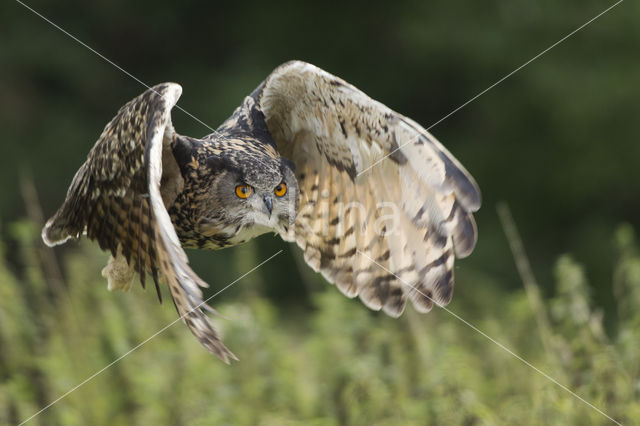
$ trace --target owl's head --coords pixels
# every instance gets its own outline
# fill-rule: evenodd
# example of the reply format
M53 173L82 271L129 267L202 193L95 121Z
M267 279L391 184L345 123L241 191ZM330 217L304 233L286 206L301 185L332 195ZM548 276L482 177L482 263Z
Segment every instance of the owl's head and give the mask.
M296 217L299 193L298 185L293 168L293 163L281 156L272 156L262 153L245 153L231 158L225 155L212 157L208 160L208 166L216 170L217 177L213 180L211 190L212 213L223 212L218 218L226 231L234 234L246 234L247 239L253 236L270 231L286 233L291 229ZM238 235L236 239L245 237ZM229 227L236 228L231 231Z

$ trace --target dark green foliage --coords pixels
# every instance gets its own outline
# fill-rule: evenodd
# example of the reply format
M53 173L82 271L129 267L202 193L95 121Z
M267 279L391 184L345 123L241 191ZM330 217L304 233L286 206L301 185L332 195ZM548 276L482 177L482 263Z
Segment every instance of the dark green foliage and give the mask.
M632 229L640 229L638 84L640 29L640 3L626 1L431 130L475 176L483 192L484 205L478 214L479 244L471 257L456 264L456 293L450 308L624 424L640 423L640 257ZM295 249L267 236L231 251L188 253L197 271L218 290L283 247L285 252L217 297L212 303L231 319L216 321L241 362L228 368L206 353L181 324L176 324L36 418L30 424L366 424L607 424L606 419L440 309L422 317L410 311L397 321L372 312L329 287L303 265ZM108 1L51 3L34 0L27 3L148 84L174 80L185 88L179 105L215 128L276 65L294 58L309 61L343 78L394 109L428 127L610 5L599 1L502 0L487 2L464 0L337 2L208 2ZM57 209L73 176L103 128L123 104L143 91L143 87L15 2L0 3L0 219L3 248L0 270L0 424L18 423L177 318L170 303L159 306L153 294L110 294L99 272L107 258L93 244L69 245L56 251L40 247L37 226L27 222L17 183L21 168L31 170L46 216ZM509 202L542 287L533 297L524 293L494 208L498 200ZM202 136L211 130L177 110L173 122L182 134ZM63 259L62 275L53 256Z
M409 310L398 320L374 313L329 287L314 293L311 311L277 309L241 280L236 300L214 304L227 319L216 319L228 345L242 360L228 367L206 352L181 323L174 324L32 420L30 424L146 425L151 424L330 424L606 424L605 418L441 309L424 316ZM3 262L0 273L0 424L22 421L175 320L175 310L169 305L158 306L155 296L136 287L131 294L109 293L99 271L107 257L89 243L65 257L65 284L55 287L43 258L35 226L22 221L9 227L22 266L20 277ZM523 290L508 293L494 288L490 298L480 300L482 309L467 301L450 305L450 309L622 423L629 424L640 419L637 384L640 379L640 340L637 311L640 307L640 257L631 227L623 225L616 233L617 258L613 280L620 315L615 335L604 332L600 310L594 309L583 268L567 255L556 261L555 298L541 305L550 327L541 331ZM247 252L239 270L262 260Z
M277 2L255 1L199 2L111 1L49 3L35 0L26 3L149 85L175 80L185 87L179 105L212 127L217 128L274 67L290 59L307 60L351 82L366 93L428 127L608 7L601 1L500 0L480 3L469 0ZM614 261L608 246L602 243L622 220L640 226L638 163L640 124L637 115L640 26L640 5L627 0L431 130L473 174L482 189L484 205L477 215L480 241L473 256L465 261L477 271L501 277L501 285L518 288L516 271L501 260L509 256L494 210L497 201L508 201L523 235L545 294L550 294L551 265L560 252L571 252L588 265L594 296L608 313L614 302L606 283ZM14 1L0 5L0 126L2 130L0 180L0 216L5 222L22 217L23 209L15 183L20 166L32 170L46 216L53 214L64 198L68 185L104 126L124 103L143 92L144 87ZM228 264L233 255L227 252L200 256L193 262L210 276L220 274L220 265ZM198 137L211 130L178 110L173 116L177 132ZM270 295L284 295L300 278L299 274L279 274L268 283ZM261 256L271 255L261 242Z

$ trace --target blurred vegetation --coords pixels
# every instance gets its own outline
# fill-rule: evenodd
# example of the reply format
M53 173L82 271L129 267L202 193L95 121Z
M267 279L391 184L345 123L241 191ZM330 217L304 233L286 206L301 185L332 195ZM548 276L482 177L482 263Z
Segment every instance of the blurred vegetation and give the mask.
M626 1L450 117L430 129L478 179L485 203L476 216L480 239L474 254L456 265L456 293L450 308L623 423L639 421L640 264L633 230L640 229L639 137L638 102L640 98L640 3ZM420 317L410 310L397 321L367 310L356 301L346 300L306 267L295 248L266 235L247 245L218 252L189 252L194 268L217 291L280 249L286 251L221 294L213 303L229 320L217 319L230 347L242 361L228 368L206 354L183 326L176 324L33 420L33 424L219 424L356 423L511 424L598 424L607 420L441 310ZM370 1L183 2L100 0L92 2L24 0L30 6L149 85L172 80L184 86L180 106L215 128L274 67L293 58L309 61L349 81L374 98L428 127L608 7L613 1L490 0ZM153 294L108 294L99 272L107 257L88 242L45 250L37 240L37 228L61 203L69 183L102 129L121 105L145 88L19 4L0 2L0 242L0 424L23 420L176 318L171 305L158 306ZM523 286L494 207L502 199L508 203L522 233L539 286ZM177 131L194 137L211 131L177 110L173 117Z
M313 294L312 307L307 314L277 310L272 303L246 288L235 301L213 302L225 318L215 320L229 345L241 360L227 367L205 351L183 325L176 323L32 420L29 424L54 425L161 425L404 424L608 424L605 418L441 309L423 317L410 309L398 321L367 310L358 302L346 299L333 287ZM19 275L4 262L0 266L0 300L11 302L0 305L0 424L18 424L176 319L172 305L159 306L153 293L144 294L136 287L131 294L107 292L99 273L106 257L90 244L82 244L64 260L67 286L59 287L39 239L38 227L25 221L9 225L22 267ZM556 295L534 313L524 291L496 291L471 303L452 303L452 310L623 424L640 422L640 265L640 255L631 226L620 226L615 235L616 260L612 280L620 315L617 335L609 336L603 328L601 311L592 303L584 268L568 255L560 257L554 266ZM242 260L256 265L260 258Z
M309 61L351 82L374 98L428 127L608 7L613 1L494 0L479 2L468 0L339 1L307 2L292 1L184 2L101 0L91 2L30 0L26 3L146 83L176 81L184 87L179 105L215 129L277 65L294 58ZM640 122L637 118L640 95L640 24L640 3L627 0L431 130L475 176L483 192L484 206L476 215L481 236L475 253L460 265L475 272L490 275L505 288L520 287L516 269L503 261L510 256L493 206L507 200L526 240L532 263L547 296L552 296L552 265L559 253L571 252L588 267L593 292L608 314L615 306L608 282L614 257L605 242L621 221L640 229L640 180L638 176ZM144 87L19 4L11 1L0 3L0 124L3 134L0 149L0 218L7 222L25 214L15 183L20 167L32 170L46 215L51 215L62 202L69 183L107 122L123 104L143 91ZM268 287L275 301L289 296L302 276L279 267ZM197 254L192 261L206 275L215 277L232 256L231 252ZM177 132L193 136L208 134L210 130L178 110L172 115ZM274 244L260 242L259 251L266 257L274 252Z

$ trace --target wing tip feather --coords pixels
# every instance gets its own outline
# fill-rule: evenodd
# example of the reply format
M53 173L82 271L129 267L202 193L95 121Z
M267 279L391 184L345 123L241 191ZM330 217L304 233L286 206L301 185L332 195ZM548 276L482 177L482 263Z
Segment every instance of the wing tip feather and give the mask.
M54 247L63 244L70 239L74 237L68 234L65 235L63 228L56 224L58 216L56 215L47 221L45 225L42 230L41 235L43 242L49 247Z
M469 212L465 212L461 210L458 210L457 219L457 223L453 235L454 249L457 258L464 258L470 255L473 251L477 242L477 227L473 215Z

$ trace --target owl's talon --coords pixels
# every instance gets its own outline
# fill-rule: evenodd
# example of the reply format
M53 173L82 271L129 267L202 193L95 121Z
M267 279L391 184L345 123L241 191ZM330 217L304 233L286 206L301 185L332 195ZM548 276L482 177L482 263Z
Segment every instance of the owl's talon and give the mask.
M111 291L120 290L124 292L128 291L131 287L133 283L135 271L133 267L128 264L126 258L121 253L120 246L116 257L111 256L107 265L102 269L101 273L103 277L107 278L108 284L108 290Z

